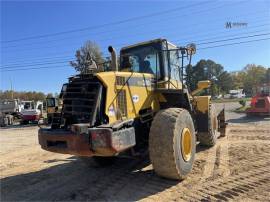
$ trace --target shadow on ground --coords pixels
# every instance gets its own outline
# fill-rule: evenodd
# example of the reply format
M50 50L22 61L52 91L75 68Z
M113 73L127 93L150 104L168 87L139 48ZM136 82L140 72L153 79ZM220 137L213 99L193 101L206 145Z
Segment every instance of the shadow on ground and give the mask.
M110 167L104 168L98 167L92 162L90 166L85 164L79 159L72 157L62 164L53 166L49 168L40 171L3 178L1 181L1 197L3 201L43 201L56 200L67 201L71 200L76 201L84 201L88 200L93 201L106 201L110 200L124 201L139 200L151 195L153 195L179 183L179 181L168 180L156 176L151 168L146 170L142 169L150 165L149 159L145 158L141 160L127 159L117 159L116 163ZM56 162L59 160L55 159L47 163Z
M17 124L11 125L5 127L1 127L1 129L22 129L24 128L35 127L39 125L36 123L31 123L23 125L22 125L18 123Z
M234 118L230 119L227 120L228 123L250 123L263 122L270 121L270 117L268 116L248 116L244 115L238 118Z

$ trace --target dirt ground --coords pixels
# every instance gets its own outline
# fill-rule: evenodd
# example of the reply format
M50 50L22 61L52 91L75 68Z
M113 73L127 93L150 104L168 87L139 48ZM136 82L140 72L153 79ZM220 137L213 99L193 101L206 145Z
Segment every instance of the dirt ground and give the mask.
M226 137L219 139L217 145L209 149L197 146L196 160L192 172L187 179L181 182L163 179L155 175L148 158L138 159L118 159L113 166L106 168L97 167L94 163L89 167L74 156L57 154L44 151L39 148L37 137L37 126L16 127L0 129L1 181L1 201L132 201L136 200L153 201L257 201L270 201L270 118L248 118L243 114L237 114L230 111L239 106L237 103L226 103L227 119L229 123Z

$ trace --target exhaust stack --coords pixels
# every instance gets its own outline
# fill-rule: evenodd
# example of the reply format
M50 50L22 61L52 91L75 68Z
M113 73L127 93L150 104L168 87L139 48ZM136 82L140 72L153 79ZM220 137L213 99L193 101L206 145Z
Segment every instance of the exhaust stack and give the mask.
M118 67L117 56L115 49L111 46L110 47L109 45L108 50L111 54L111 61L112 67L112 71L118 71Z

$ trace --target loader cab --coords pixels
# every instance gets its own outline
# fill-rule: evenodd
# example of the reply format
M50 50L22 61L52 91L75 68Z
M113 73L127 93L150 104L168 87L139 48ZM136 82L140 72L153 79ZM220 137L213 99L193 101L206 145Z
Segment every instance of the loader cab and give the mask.
M156 82L163 81L173 81L181 83L183 79L183 73L182 69L183 67L181 61L181 50L176 46L169 42L165 39L158 39L145 42L122 48L120 52L120 71L136 72L153 74Z
M58 98L51 97L47 97L46 99L47 113L53 113L58 111L59 103L57 102L59 102Z

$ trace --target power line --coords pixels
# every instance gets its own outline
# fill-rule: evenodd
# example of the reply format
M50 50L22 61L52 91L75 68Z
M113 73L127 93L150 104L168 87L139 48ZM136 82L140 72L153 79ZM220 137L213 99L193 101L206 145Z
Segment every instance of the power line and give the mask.
M200 6L209 2L204 2L202 3L195 3L191 5L178 7L173 9L163 10L165 11L156 12L151 14L130 18L123 20L115 21L110 23L106 23L101 25L92 26L83 28L70 30L66 31L56 32L57 33L38 35L34 36L26 37L10 40L5 41L1 41L1 43L9 43L19 41L23 41L33 39L44 38L48 37L55 36L72 33L86 31L86 30L90 30L97 29L109 26L121 24L125 23L142 19L156 16L160 16L159 15L173 12L192 7Z
M55 47L60 47L57 45L41 47L35 47L31 49L28 49L28 50L24 48L25 49L17 49L18 47L16 44L15 46L1 47L4 48L16 48L16 51L20 51L27 52L25 51L37 50L41 48L44 49ZM145 31L141 32L141 29L140 32L129 34L129 36L121 36L117 35L116 38L114 35L113 37L111 36L107 38L103 39L105 38L100 39L103 41L107 41L112 39L121 38L126 38L130 36L137 36L139 33L144 34L145 34ZM200 11L196 13L193 12L192 14L194 17L194 14L199 14L197 13L208 11L222 7L224 6L217 6L219 7L211 8L206 10ZM73 38L80 39L80 40L82 39L77 37L79 36L75 36L73 37L69 37L64 39ZM41 43L40 42L38 43L30 43L27 45L37 44ZM112 34L107 30L103 32ZM160 20L156 20L156 22L160 23L161 20ZM146 23L144 22L144 23L140 25L145 26ZM138 28L140 26L136 24L136 27L134 28ZM186 16L188 15L185 15L181 14L181 17ZM60 40L50 40L52 41L56 41L58 42ZM12 51L14 50L8 50L4 52ZM168 20L167 18L164 20L161 21L164 21ZM174 18L175 20L175 16L173 16ZM86 35L84 36L88 36L90 35ZM190 13L187 14L190 15ZM164 27L165 26L161 27L164 28ZM46 41L45 41L46 43L48 42ZM71 43L74 44L76 43Z
M28 61L24 59L15 60L11 60L14 62L5 64L8 65L15 65L27 63L35 61L41 62L39 61L44 61L48 62L55 59L61 59L65 60L65 58L69 58L71 56L69 55L56 55L55 57L49 56L51 57L36 57L31 59L31 61ZM69 52L65 52L65 54L67 53L71 53ZM72 55L74 55L73 52ZM48 60L50 61L47 61Z
M215 35L215 36L216 37L212 37L209 39L220 38L220 36L216 36L217 35L221 34L228 33L228 30L225 31L213 33L211 32L207 32L205 33L204 31L203 35L200 34L194 35L191 37L185 37L180 39L182 40L178 40L179 42L184 40L189 41L197 41L195 40L191 40L195 37L193 36L199 36L201 37L206 36L208 37L210 34ZM248 27L247 29L252 29L260 27L269 27L270 23L266 23L266 24L257 25L257 26ZM210 38L204 38L206 39L201 39L200 41L210 40L208 39ZM231 31L235 31L237 32L233 35L238 34L238 31L241 31L239 30L233 30ZM249 32L252 33L261 32L257 30L253 32ZM239 34L243 34L241 33L239 33ZM266 31L265 29L264 31Z
M41 41L34 43L34 42L26 44L21 44L24 45L30 45L44 43L53 42L61 40L76 38L83 36L88 36L92 34L97 35L97 34L99 35L104 33L107 34L109 33L110 34L113 32L111 31L116 31L118 33L120 29L118 28L116 29L111 30L105 29L107 30L96 32L92 32L96 30L94 30L89 33L83 35L67 37L58 39L42 41L40 42ZM145 26L146 24L155 22L160 23L160 20L156 20L148 22L144 22L141 24L136 23L136 27L133 27L133 29L136 28L140 28L141 26ZM172 19L174 19L178 16L172 16L169 18L162 19L162 21L166 21ZM17 45L16 45L12 46L5 46L2 48L17 47ZM213 8L211 9L217 9L217 7ZM171 14L169 13L162 13L165 14ZM182 12L180 16L183 16ZM209 10L208 8L207 12ZM194 15L194 13L191 14Z
M37 61L38 62L58 62L59 60L62 61L68 60L72 60L75 58L60 57L57 57L53 58L45 58L45 60L41 60L44 58L40 58L42 59ZM33 61L37 60L36 59L31 61L25 61L27 62L23 61L21 62L15 61L18 63L10 63L3 65L0 66L3 67L8 67L19 66L33 64Z
M127 43L124 43L120 44L116 44L115 43L114 48L119 48L123 47L127 45ZM176 41L182 41L182 39L176 39L172 41L178 42ZM186 42L186 44L193 42L193 40L188 41L190 42ZM222 39L223 39L224 35L223 37L219 37ZM214 39L212 38L208 38L208 40L210 39ZM242 33L245 34L250 34L248 33ZM196 40L199 41L201 40ZM245 35L244 37L246 37ZM232 40L231 38L230 40ZM195 39L194 41L196 41Z
M250 38L254 37L261 36L269 35L270 33L262 33L264 34L248 35L250 36L236 37L227 39L212 41L208 42L198 43L197 45L209 44L214 43L223 42L233 40L239 39Z
M17 71L28 70L44 69L58 68L62 68L66 67L64 68L70 67L72 66L51 66L49 67L39 67L25 68L16 69L4 70L0 70L3 72Z
M41 63L33 63L35 64L31 63L33 64L22 65L8 66L2 66L2 68L0 68L1 69L13 68L16 67L14 68L19 67L24 67L33 66L42 65L55 64L66 63L70 61L57 61L59 62L55 62Z
M115 36L107 38L102 38L102 42L103 41L119 38L126 38L133 35L136 36L139 34L137 33L133 33L132 31L132 34L127 35L129 36L119 36L119 34L116 38ZM215 9L216 10L218 8L223 7L225 6L217 6L219 7L212 8L205 10L200 11L196 13L195 14L198 14L199 12L203 12ZM18 51L27 51L36 49L40 49L42 47L35 47L35 48L27 50L23 49L15 50ZM31 46L33 45L42 43L43 42L40 42L36 43L22 44L25 45ZM16 46L7 46L1 48L18 48L17 44ZM58 39L58 40L45 41L45 43L49 42L53 42L61 40L62 39ZM43 48L59 47L56 45L54 46L46 46ZM110 34L112 33L107 30L106 29L105 33L110 33ZM136 24L136 27L134 28L138 28L140 26ZM142 31L138 32L144 34L145 32L146 31L140 32ZM69 38L65 38L63 39L73 38L75 37L67 37ZM159 23L160 23L161 20L155 21ZM181 14L181 18L182 17L186 15ZM189 28L192 28L191 24L190 26L189 24ZM218 20L215 17L214 21ZM194 16L194 12L191 14ZM210 21L205 22L208 24L209 22ZM143 25L143 27L145 23L144 23L140 25ZM84 36L89 36L89 34L88 34ZM78 36L74 36L77 38L78 38ZM242 15L240 16L239 14L240 18ZM167 20L167 19L168 18L164 19ZM161 27L164 28L164 26ZM174 18L175 20L175 15ZM238 16L233 16L236 17ZM198 24L193 24L196 25ZM204 24L199 24L202 25ZM156 30L159 31L161 30ZM164 21L163 19L162 21ZM257 22L256 20L255 22ZM118 28L117 30L119 30ZM103 31L102 33L104 33ZM92 32L91 34L93 34ZM79 39L81 39L80 37ZM152 31L151 32L152 34Z
M41 63L39 62L44 62L45 64L59 62L58 60L56 61L53 59L58 59L62 62L63 60L67 62L68 61L73 60L73 58L64 57L66 58L60 57L44 57L39 59L38 63L33 63L33 61L26 62L21 60L23 62L16 63L12 63L4 65L1 65L1 67L7 67L26 66L34 64L35 65ZM222 37L217 37L209 38L201 40L194 40L191 42L196 42L197 45L199 45L198 42L201 41L205 41L207 40L206 44L208 43L212 43L217 42L219 41L210 41L214 39L218 39L221 38L222 40L220 41L223 41L223 38L224 37L228 37L226 36L225 36ZM249 34L256 33L264 31L265 30L262 30L258 31L251 32L239 33L241 34ZM177 45L179 41L182 41L182 39L180 40L173 40ZM235 35L227 35L229 36L238 36L234 34ZM240 38L244 37L245 38L247 36L242 36L238 38ZM121 46L125 45L126 44L121 44ZM190 43L191 41L184 43ZM33 60L38 60L38 58L37 58ZM203 44L205 43L201 43L199 44ZM228 40L226 39L224 39L224 40ZM257 25L256 27L258 27ZM45 58L45 62L44 60Z
M42 61L47 62L51 62L51 60L57 59L70 60L70 55L57 55L53 57L36 57L31 59L33 60L26 62L27 63L31 63L36 60L38 60L38 62ZM182 38L179 40L173 40L171 41L177 43L181 42L184 43L184 44L192 42L204 41L213 40L211 39L221 38L219 37L213 37L200 40L191 40L187 42L182 42L182 41L187 39L190 38L190 39L193 37L189 37L187 38ZM9 63L4 66L17 65L25 65L25 60L24 59L22 60L16 60L12 62L14 63ZM204 31L203 35L199 34L200 35L193 35L196 36L209 36L209 34L211 34L215 35L220 34L227 33L227 31L223 32L211 33L213 32L205 33ZM264 24L262 25L250 27L247 29L251 29L268 25L270 25L270 24ZM260 32L265 31L263 30L259 30L261 31L256 30L258 31L243 33L238 33L241 34L248 34ZM124 44L120 44L119 48L120 47L124 45L126 45L126 43ZM235 36L233 35L227 35L230 36ZM67 53L71 53L69 52L64 52ZM74 53L70 54L73 55L73 54ZM223 36L226 37L228 36ZM237 29L236 31L238 31ZM167 38L166 36L165 38ZM47 61L48 60L50 61Z
M231 43L227 44L223 44L219 45L206 47L196 49L199 50L203 50L213 48L222 47L226 46L235 45L247 43L261 41L265 41L270 39L270 36L269 38L265 38L261 39L252 40L240 42Z
M212 46L205 47L199 48L196 49L198 50L202 50L215 48L228 46L235 45L243 44L248 43L260 41L263 41L270 40L270 37L266 38L258 39L253 40L237 42L231 43L223 44ZM62 66L54 67L56 66L52 66L48 67L38 67L28 68L14 69L0 70L3 72L17 71L26 70L41 69L45 69L65 67L71 67L69 66Z
M40 50L48 49L56 47L59 47L59 45L49 45L51 46L40 47L36 47L27 49L23 48L25 49L17 49L16 52L30 52L34 50L38 50L42 49ZM120 44L116 44L115 47L121 47L125 45L126 44L128 43L122 43ZM265 27L264 26L270 25L270 24L265 24L261 25L252 27L249 28L261 27ZM4 51L7 52L14 52L14 50L6 50L8 51ZM184 39L182 38L179 40L177 41L181 41ZM128 37L121 37L126 39ZM222 32L220 33L224 33L226 32ZM71 44L76 44L74 43L73 43ZM69 44L68 44L69 46L71 45ZM104 41L103 39L102 41Z
M73 60L71 57L69 60L61 61L53 61L42 63L30 63L22 65L23 64L13 65L9 65L1 66L0 70L1 69L6 69L19 67L23 67L34 66L55 64L64 63L68 63L68 62ZM250 38L262 36L269 35L270 33L261 33L263 34L259 34L244 36L242 36L230 38L220 40L210 41L202 43L197 43L196 46L205 44L218 43L228 41L240 39Z

